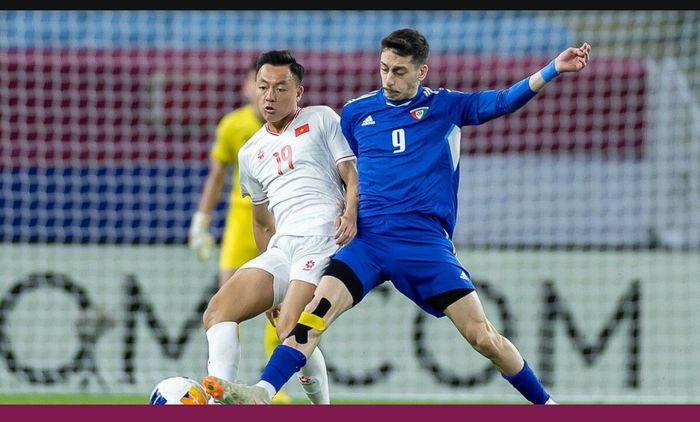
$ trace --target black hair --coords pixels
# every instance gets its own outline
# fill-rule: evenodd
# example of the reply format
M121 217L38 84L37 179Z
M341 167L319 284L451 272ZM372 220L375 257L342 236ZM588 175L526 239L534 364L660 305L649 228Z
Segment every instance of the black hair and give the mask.
M393 31L381 40L381 50L390 49L396 54L403 57L411 57L414 64L418 66L426 63L429 53L429 45L425 36L416 30L411 28L404 28Z
M257 73L263 65L268 64L275 66L288 65L292 74L296 77L298 85L302 83L305 71L304 67L296 61L296 59L290 50L273 50L262 53L259 57L255 65L256 71Z

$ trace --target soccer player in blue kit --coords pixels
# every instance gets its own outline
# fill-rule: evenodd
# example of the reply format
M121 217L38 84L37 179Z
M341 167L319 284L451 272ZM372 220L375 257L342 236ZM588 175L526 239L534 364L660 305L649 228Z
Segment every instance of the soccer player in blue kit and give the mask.
M269 403L271 398L306 361L318 343L323 332L343 313L361 301L366 294L386 280L390 280L399 291L427 312L437 317L447 316L471 346L490 361L523 397L534 404L556 404L515 346L496 329L487 318L468 271L457 259L451 238L456 224L461 127L480 124L518 110L561 72L579 72L587 65L591 48L586 42L577 48L567 48L541 70L505 89L471 93L423 87L422 82L427 77L429 46L426 38L414 29L406 28L393 31L381 41L380 71L382 88L347 102L341 113L341 128L357 158L360 197L357 235L349 244L340 249L329 263L311 301L306 307L295 327L270 357L258 383L252 386L223 382L221 403Z

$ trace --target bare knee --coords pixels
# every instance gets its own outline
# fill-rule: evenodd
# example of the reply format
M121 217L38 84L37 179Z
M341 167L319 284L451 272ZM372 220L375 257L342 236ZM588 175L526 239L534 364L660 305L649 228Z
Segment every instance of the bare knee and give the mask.
M202 316L204 328L207 330L217 323L224 322L232 322L241 323L243 319L239 316L235 316L241 312L235 312L232 308L232 302L223 298L219 293L216 293L210 300Z
M232 322L241 323L262 313L272 305L273 294L272 285L272 276L263 270L248 268L238 271L212 296L202 316L205 330L220 322Z
M217 323L221 322L218 310L219 305L215 294L210 300L203 314L203 323L205 330L207 330Z

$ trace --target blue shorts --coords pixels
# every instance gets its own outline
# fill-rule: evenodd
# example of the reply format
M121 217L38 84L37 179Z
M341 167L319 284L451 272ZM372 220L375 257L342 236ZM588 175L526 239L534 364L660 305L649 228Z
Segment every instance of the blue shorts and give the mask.
M362 298L375 287L388 280L403 294L427 312L437 317L442 317L445 313L429 304L427 299L446 292L461 289L474 290L474 286L467 271L457 259L453 244L437 220L424 216L413 214L402 214L364 218L358 222L358 233L352 241L337 252L333 259L341 261L350 267L358 278L363 287Z

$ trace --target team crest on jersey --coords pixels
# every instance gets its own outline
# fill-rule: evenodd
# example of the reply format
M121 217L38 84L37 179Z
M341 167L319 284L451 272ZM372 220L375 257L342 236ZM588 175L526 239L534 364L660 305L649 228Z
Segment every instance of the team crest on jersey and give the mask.
M261 148L257 153L257 158L260 160L264 159L265 155L263 150Z
M420 120L426 115L429 108L428 106L425 106L410 110L409 114L416 120Z
M305 265L303 269L305 271L309 271L314 268L315 264L316 264L314 260L308 260Z
M297 137L305 133L311 132L310 131L310 127L308 123L305 123L305 124L296 128L295 129L295 137Z

